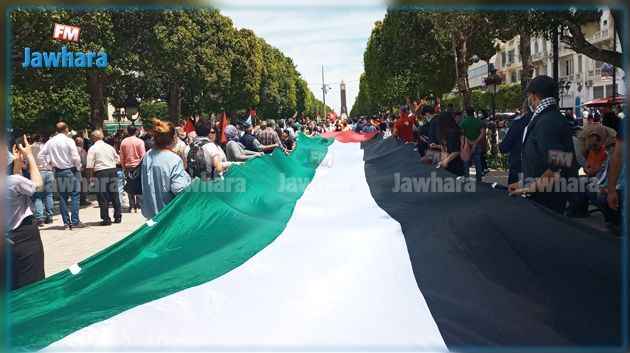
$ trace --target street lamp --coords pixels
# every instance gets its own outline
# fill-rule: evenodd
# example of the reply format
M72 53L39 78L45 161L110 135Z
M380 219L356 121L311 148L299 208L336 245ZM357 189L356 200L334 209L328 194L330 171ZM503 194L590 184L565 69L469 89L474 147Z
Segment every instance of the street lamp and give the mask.
M118 128L120 129L120 122L123 114L120 113L120 108L115 108L114 112L112 113L112 117L116 120L118 124Z
M129 94L126 98L123 104L123 105L125 109L125 115L131 122L132 120L132 126L134 123L136 119L137 121L137 116L136 118L132 117L138 113L139 105L140 104L138 100L131 94Z
M571 86L572 82L568 80L566 81L562 80L560 81L559 82L559 86L561 98L560 107L563 108L564 106L563 101L563 97L568 94L568 92Z
M488 77L484 81L488 89L492 94L492 114L493 119L496 113L496 94L498 87L502 81L500 77L496 73L497 70L492 67L489 72Z

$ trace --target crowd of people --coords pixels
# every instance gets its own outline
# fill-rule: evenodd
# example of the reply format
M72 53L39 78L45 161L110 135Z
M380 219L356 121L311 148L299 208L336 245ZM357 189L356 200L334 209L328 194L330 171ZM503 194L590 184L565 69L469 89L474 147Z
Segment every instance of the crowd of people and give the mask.
M330 129L334 124L324 127L321 119L282 120L277 122L271 119L254 126L250 117L236 125L221 127L207 119L191 118L193 129L186 132L184 121L179 127L169 121L154 119L151 130L145 131L133 125L113 135L108 135L99 129L86 133L74 133L64 121L56 123L55 133L50 136L41 133L27 134L16 138L8 155L8 197L11 213L7 230L7 239L12 251L12 290L44 278L44 254L39 229L53 223L54 198L59 199L59 210L64 229L69 230L86 227L80 217L80 206L92 204L87 198L88 193L95 194L100 212L100 227L122 222L123 212L140 213L150 220L197 176L204 180L219 178L232 166L277 150L288 154L295 149L299 130L309 135ZM140 183L140 187L133 188L135 178Z
M501 117L489 117L485 111L475 111L474 107L467 107L463 113L454 112L451 106L441 111L435 106L418 105L413 107L408 100L400 108L400 114L393 124L392 135L405 143L416 147L422 162L446 169L457 176L470 178L469 168L475 166L475 181L481 182L487 171L486 157L489 146L496 143L500 152L509 155L508 185L508 195L527 197L549 209L570 217L587 217L594 209L588 207L593 206L603 214L606 223L613 234L620 235L622 196L626 190L625 177L625 162L622 157L624 140L622 124L626 124L623 105L606 104L586 110L582 115L583 121L576 119L572 109L562 112L557 102L558 85L554 79L544 74L533 79L526 89L527 98L509 126Z
M296 147L299 131L308 136L325 132L352 131L360 133L382 133L382 138L395 138L417 150L420 162L444 169L459 177L472 179L468 170L475 168L475 181L480 182L488 171L486 156L493 138L500 140L498 147L502 153L509 154L508 193L512 196L525 196L554 211L573 217L589 215L589 205L594 205L604 214L606 222L618 229L621 219L622 196L625 189L625 163L622 158L623 145L622 110L603 107L584 116L586 124L579 124L572 112L562 113L556 102L557 85L552 78L542 75L531 81L523 107L508 127L505 121L489 116L486 111L469 107L458 113L450 105L441 110L439 105L413 104L408 100L400 106L399 115L387 113L351 118L292 117L287 119L259 121L254 127L251 115L237 123L223 126L197 116L183 120L178 124L153 118L152 128L146 131L133 125L110 136L98 129L89 133L73 134L65 122L57 122L53 136L38 133L17 137L9 152L8 181L8 196L11 212L8 224L8 241L12 249L13 290L44 277L43 249L38 228L53 223L53 197L58 198L61 219L66 230L85 227L80 217L80 205L89 205L87 193L96 194L102 226L120 223L125 212L140 213L150 220L183 190L195 178L206 180L219 178L234 165L274 152L290 154ZM584 190L569 191L558 180L586 179ZM495 124L496 129L489 130L489 122Z

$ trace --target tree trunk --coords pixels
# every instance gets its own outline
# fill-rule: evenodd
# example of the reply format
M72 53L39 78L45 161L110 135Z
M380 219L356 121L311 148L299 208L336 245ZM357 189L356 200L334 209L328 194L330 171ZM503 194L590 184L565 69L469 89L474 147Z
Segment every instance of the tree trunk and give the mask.
M522 62L523 67L523 71L521 75L521 97L523 101L526 99L526 89L533 76L534 71L534 67L531 63L531 37L529 33L520 33L520 54Z
M87 78L89 97L90 95L90 109L91 117L90 122L93 129L103 129L103 121L107 119L107 112L104 103L102 91L102 83L97 71L91 70L88 74Z
M623 28L623 23L624 15L622 10L611 10L610 12L613 19L614 30L617 32L617 37L620 43L624 43L625 34Z
M457 89L460 96L460 109L464 109L467 107L472 105L472 99L469 88L467 71L468 67L466 60L467 54L467 45L465 36L460 33L454 33L452 36L453 45L455 54L457 82Z
M181 114L181 90L178 84L174 82L170 82L168 86L168 95L167 102L168 114L169 120L176 124L178 123L179 118Z
M584 55L594 60L597 60L608 63L616 67L623 67L622 61L623 57L623 53L605 49L601 49L588 42L583 33L580 25L562 17L558 17L559 22L566 26L572 36L563 38L563 42L567 44L576 52Z

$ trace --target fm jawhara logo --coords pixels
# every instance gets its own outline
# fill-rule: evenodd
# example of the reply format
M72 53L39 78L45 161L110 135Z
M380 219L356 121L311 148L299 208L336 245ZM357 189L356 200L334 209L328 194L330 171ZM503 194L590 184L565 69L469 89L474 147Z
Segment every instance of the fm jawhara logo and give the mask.
M93 67L104 68L108 66L107 55L105 52L74 52L68 51L64 45L59 52L32 52L30 47L24 48L24 63L22 63L22 68L43 68L89 68ZM66 25L55 23L52 36L52 39L78 43L81 31L80 27Z

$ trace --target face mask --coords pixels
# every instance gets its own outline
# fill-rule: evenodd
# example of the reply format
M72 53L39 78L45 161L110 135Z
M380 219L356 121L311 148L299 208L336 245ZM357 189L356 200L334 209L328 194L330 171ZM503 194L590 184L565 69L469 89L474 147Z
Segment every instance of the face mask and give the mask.
M419 125L422 126L426 124L426 120L423 120L419 122Z
M532 113L533 112L536 110L536 109L530 101L529 96L527 100L528 107Z

